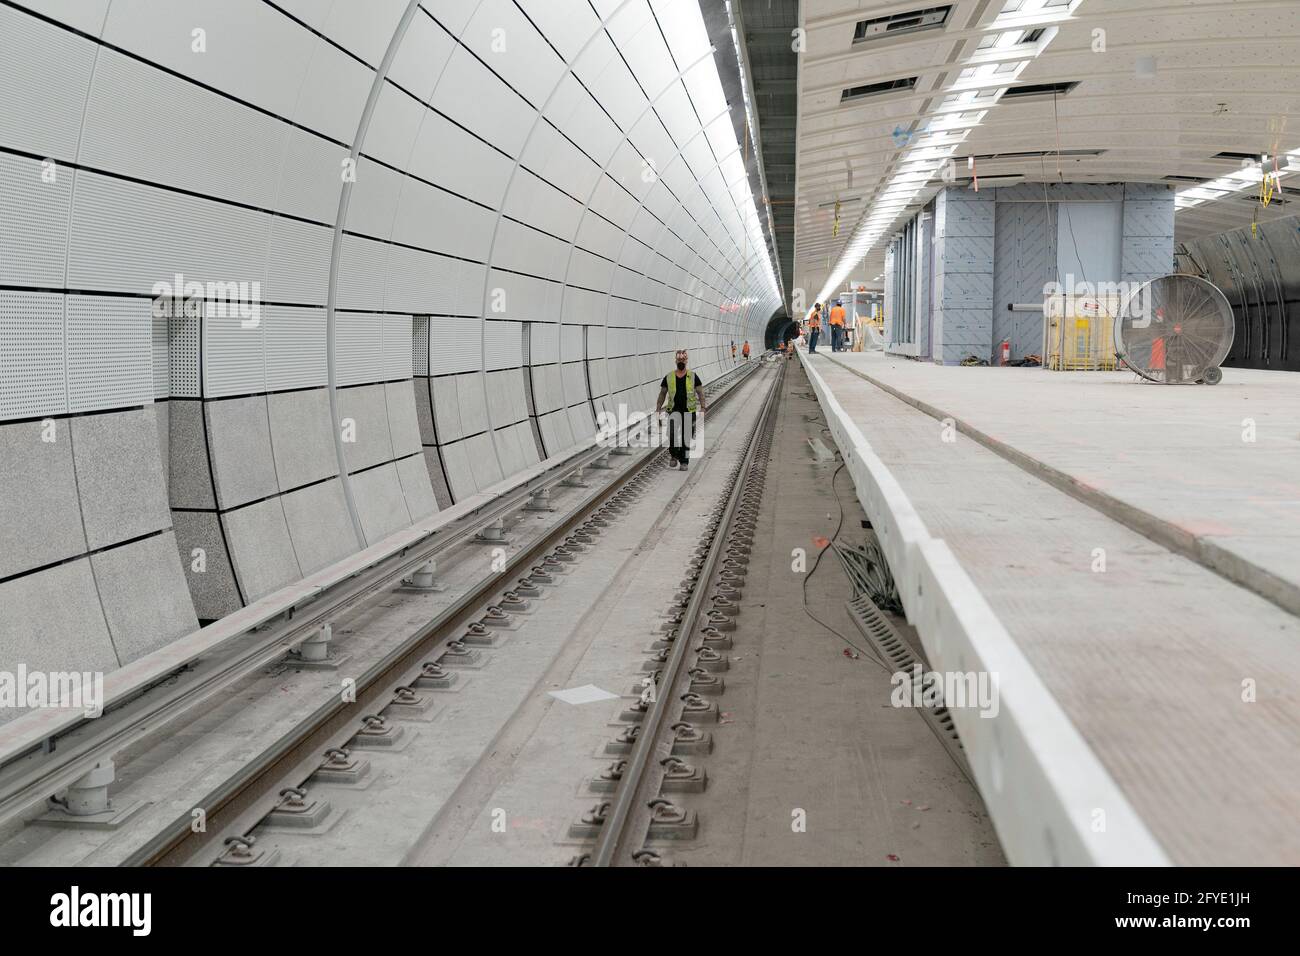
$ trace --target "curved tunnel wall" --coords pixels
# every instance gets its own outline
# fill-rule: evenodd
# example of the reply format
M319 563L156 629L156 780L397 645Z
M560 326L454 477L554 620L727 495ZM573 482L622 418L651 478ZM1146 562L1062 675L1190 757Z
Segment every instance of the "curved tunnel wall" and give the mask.
M0 662L111 669L593 435L599 410L649 406L674 349L686 346L706 382L731 364L730 341L757 340L780 299L696 0L369 0L365 4L308 0L21 0L0 10L0 405ZM197 310L158 308L160 285L201 284ZM219 307L236 292L244 312Z

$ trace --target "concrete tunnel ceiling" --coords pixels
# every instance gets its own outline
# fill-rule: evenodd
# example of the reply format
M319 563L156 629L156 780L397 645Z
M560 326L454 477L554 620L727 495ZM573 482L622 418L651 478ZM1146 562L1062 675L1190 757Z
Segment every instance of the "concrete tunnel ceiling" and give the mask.
M1075 183L1154 182L1177 190L1176 239L1181 242L1295 214L1288 202L1261 207L1249 187L1210 197L1204 184L1240 172L1242 163L1263 154L1300 156L1300 130L1285 121L1300 111L1300 71L1290 39L1300 33L1300 3L1265 0L965 0L862 3L857 0L804 0L801 9L807 44L799 70L797 242L793 284L807 291L807 305L852 281L880 289L887 239L945 186L937 167L927 179L917 149L950 152L958 184L970 182L969 156L986 186L1064 180ZM890 204L907 204L872 222ZM1293 200L1294 184L1287 184L1283 200Z
M34 666L111 670L562 452L592 438L599 412L649 408L675 348L686 346L706 382L731 368L730 341L761 342L768 318L784 306L753 151L746 151L736 52L715 4L684 0L387 0L334 4L292 0L16 1L0 5L5 97L0 102L0 347L21 358L0 380L0 559L0 637ZM200 299L237 298L245 313L157 311L175 283L199 283ZM45 417L71 431L76 446L31 440ZM62 614L36 637L20 627L53 606Z

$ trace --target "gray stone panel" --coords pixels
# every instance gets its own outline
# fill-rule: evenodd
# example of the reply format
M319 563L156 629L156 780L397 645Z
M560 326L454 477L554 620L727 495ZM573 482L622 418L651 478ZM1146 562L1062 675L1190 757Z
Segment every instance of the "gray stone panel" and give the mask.
M394 458L402 458L419 452L422 446L421 436L415 400L415 387L411 381L396 383L385 383L386 406Z
M414 391L417 417L422 445L433 445L437 443L432 410L432 401L429 388L429 379L425 377L416 377L414 381Z
M348 511L341 483L335 478L283 495L280 499L299 567L305 577L357 551L359 547Z
M293 548L280 499L276 497L223 514L222 521L236 574L246 601L251 603L289 584L301 579L302 575Z
M173 524L177 551L196 615L202 621L216 620L240 608L242 604L216 512L173 512ZM194 553L197 548L202 550L202 564L197 563L200 556Z
M169 403L164 399L157 402L152 406L152 410L157 431L157 439L159 455L163 470L164 483L168 487L170 486L169 415Z
M0 577L6 577L84 553L86 549L74 472L70 424L67 419L58 419L53 422L55 442L41 441L44 430L40 422L0 425Z
M169 531L93 555L91 559L106 621L121 663L125 664L198 629L198 622L178 557L175 534Z
M396 467L392 462L352 476L354 497L368 545L372 545L394 531L408 527L412 522L405 500Z
M384 462L392 461L393 456L388 421L384 384L376 384L338 390L339 413L341 421L351 419L354 424L354 442L344 442L344 453L348 471L353 472Z
M105 623L88 558L84 558L0 583L0 670L14 672L20 663L33 670L111 671L119 665ZM15 715L0 709L0 720Z
M427 447L423 449L426 468L437 505L440 510L450 507L453 503L452 497L437 449L433 447Z
M219 504L223 510L275 494L279 490L276 479L265 395L246 398L206 402L205 408L208 430L208 441Z
M444 444L461 438L464 434L460 421L458 389L455 376L449 376L430 379L433 408L437 423L439 441Z
M289 491L339 473L331 425L328 394L324 388L267 395L267 400L275 468L280 491Z
M437 511L438 506L423 455L418 454L399 460L395 463L408 510L412 521L417 521Z
M71 419L73 454L88 546L93 551L169 527L171 522L157 435L156 419L149 407L131 411L89 415Z
M171 399L168 404L168 471L169 503L172 508L209 509L216 507L209 462L202 401L186 399Z

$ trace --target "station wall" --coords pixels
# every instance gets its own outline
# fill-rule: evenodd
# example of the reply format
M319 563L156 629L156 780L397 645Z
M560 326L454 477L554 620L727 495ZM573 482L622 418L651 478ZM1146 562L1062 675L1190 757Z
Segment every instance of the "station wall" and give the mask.
M20 659L109 670L594 435L599 411L648 407L677 347L686 347L705 382L731 366L730 342L756 341L781 302L697 0L369 0L365 4L306 0L16 0L0 16L0 447L0 668Z

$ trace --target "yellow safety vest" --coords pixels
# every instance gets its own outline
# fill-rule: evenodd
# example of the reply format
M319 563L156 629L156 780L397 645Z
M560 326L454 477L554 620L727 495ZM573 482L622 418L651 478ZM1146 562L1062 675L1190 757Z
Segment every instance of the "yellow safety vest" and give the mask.
M697 402L694 387L694 374L689 368L685 370L684 380L686 384L687 411L693 413L697 411ZM668 383L668 392L664 410L671 412L675 405L675 398L678 379L675 370L667 375Z

